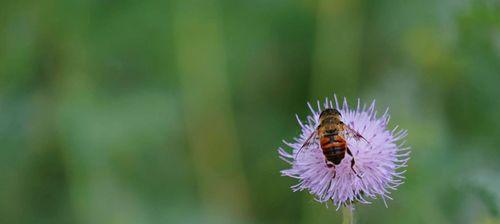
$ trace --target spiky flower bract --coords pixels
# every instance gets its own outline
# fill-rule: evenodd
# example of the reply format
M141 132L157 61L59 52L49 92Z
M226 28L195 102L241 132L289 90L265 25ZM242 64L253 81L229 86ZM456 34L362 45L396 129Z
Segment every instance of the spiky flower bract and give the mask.
M367 108L365 104L362 108L358 98L356 110L350 109L345 97L341 108L335 95L335 104L327 98L322 106L318 100L316 108L308 104L312 114L307 117L304 123L296 116L301 129L301 134L291 142L284 141L286 145L290 147L292 151L279 148L279 157L291 165L291 168L281 171L282 175L298 179L299 183L291 187L295 191L308 190L321 204L330 201L338 208L342 205L351 205L354 201L367 204L372 203L366 199L381 197L386 205L386 199L391 199L389 190L394 190L403 183L403 173L409 159L410 147L404 147L404 142L399 142L407 136L406 130L400 130L397 126L392 129L388 129L389 115L387 109L383 115L378 117L375 108L375 101ZM325 164L325 158L317 138L314 144L308 144L297 154L306 141L317 128L319 124L319 115L325 108L335 108L341 113L343 123L351 127L364 137L366 141L347 135L345 138L355 160L354 168L360 176L358 177L351 168L351 156L346 154L344 159L332 169Z

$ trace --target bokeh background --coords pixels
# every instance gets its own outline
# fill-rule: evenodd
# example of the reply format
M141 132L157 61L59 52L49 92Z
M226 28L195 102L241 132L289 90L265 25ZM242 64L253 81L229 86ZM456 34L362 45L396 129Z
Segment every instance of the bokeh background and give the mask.
M87 1L69 0L19 1L1 0L0 5L0 223L340 223L341 213L317 203L307 192L294 193L288 188L297 181L280 175L279 171L289 166L278 158L276 149L282 145L282 139L291 139L300 132L293 115L307 116L306 102L337 95L349 98L352 106L358 97L366 103L376 98L378 111L389 107L392 117L390 126L398 125L409 131L408 143L413 149L404 184L394 194L386 209L380 199L369 205L357 206L357 223L499 223L500 189L500 2L491 0L395 1L344 0L234 1L223 0L133 1Z

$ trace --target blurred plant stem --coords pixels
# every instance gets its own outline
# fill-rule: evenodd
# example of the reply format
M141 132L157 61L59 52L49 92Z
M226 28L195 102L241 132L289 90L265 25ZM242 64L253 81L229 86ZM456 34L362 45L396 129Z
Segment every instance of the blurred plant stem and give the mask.
M359 75L360 55L362 40L362 30L361 5L359 1L339 0L319 0L317 8L317 17L316 40L313 57L313 67L311 85L312 94L313 98L320 98L331 95L335 92L340 95L347 95L356 93L357 86Z
M342 206L342 213L343 219L342 224L354 224L355 222L354 213L354 209L355 211L354 205L349 205L351 206Z
M208 218L207 223L217 223L221 220L213 220L222 217L227 219L236 218L240 220L249 217L249 200L247 182L243 172L234 119L230 104L228 83L226 71L226 62L219 10L218 1L177 1L174 19L174 38L176 45L177 66L180 77L184 116L187 129L187 139L192 150L191 154L197 177L202 201ZM218 214L213 212L225 211L229 214ZM235 219L228 222L233 224Z

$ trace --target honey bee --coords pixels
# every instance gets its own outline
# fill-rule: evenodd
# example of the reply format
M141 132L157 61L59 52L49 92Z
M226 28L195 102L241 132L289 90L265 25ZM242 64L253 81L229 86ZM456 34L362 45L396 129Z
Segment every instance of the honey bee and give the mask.
M333 179L336 176L335 165L338 165L344 159L346 152L351 156L351 170L360 178L359 174L354 170L355 160L347 144L346 140L346 136L351 136L358 140L358 139L362 139L368 142L362 135L341 121L341 115L339 111L335 109L324 109L319 116L319 124L315 131L309 136L296 155L298 155L305 146L311 144L313 140L319 140L319 144L325 157L326 167L335 169Z

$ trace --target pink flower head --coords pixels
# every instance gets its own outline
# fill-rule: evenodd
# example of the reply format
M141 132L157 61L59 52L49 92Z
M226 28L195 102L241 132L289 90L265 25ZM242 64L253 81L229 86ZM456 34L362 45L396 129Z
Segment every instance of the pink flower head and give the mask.
M398 130L397 126L390 131L387 126L389 121L388 109L380 118L375 110L375 100L367 110L365 104L361 109L359 98L358 100L356 110L350 110L345 97L341 108L335 95L335 107L331 101L326 99L322 107L317 101L317 110L308 104L312 114L307 117L305 124L296 116L301 129L301 135L291 143L284 141L293 151L288 152L282 148L278 150L281 159L291 164L291 168L281 171L282 175L298 179L299 183L291 187L295 191L307 190L316 197L316 200L322 203L331 200L338 209L342 205L349 205L356 201L362 203L369 204L368 198L376 199L379 195L386 205L386 198L391 199L389 190L394 190L403 183L404 168L409 159L410 147L403 147L404 143L397 143L408 135L405 130ZM366 140L349 135L344 135L348 147L352 153L355 160L354 170L359 174L357 176L351 168L351 156L346 153L345 157L339 164L332 167L327 166L318 138L311 139L312 144L306 144L299 154L300 149L318 126L320 113L326 108L336 108L340 112L343 122L363 136Z

